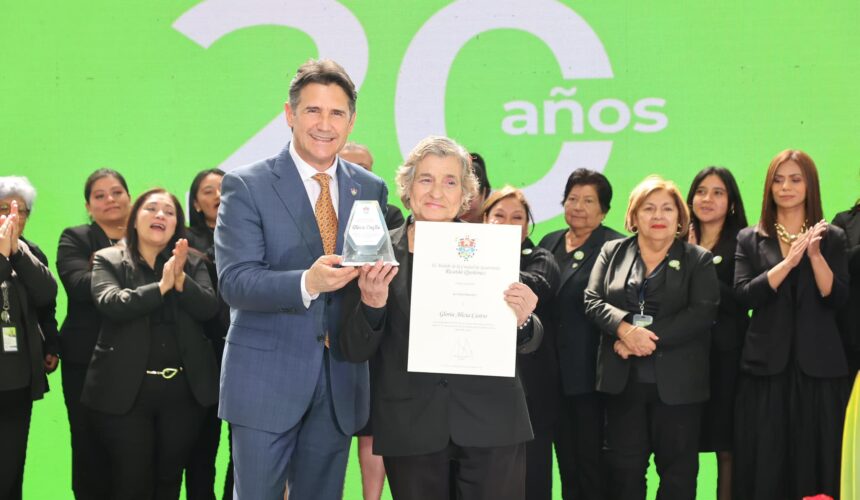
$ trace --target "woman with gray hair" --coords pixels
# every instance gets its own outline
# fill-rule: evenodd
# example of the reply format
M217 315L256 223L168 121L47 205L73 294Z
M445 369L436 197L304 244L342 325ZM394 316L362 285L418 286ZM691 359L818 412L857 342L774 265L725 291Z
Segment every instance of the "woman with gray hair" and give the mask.
M0 325L2 329L0 347L0 445L0 499L21 499L24 468L33 401L42 398L47 389L46 375L48 364L38 321L38 310L52 303L56 299L57 285L49 269L32 254L27 244L19 238L21 226L19 218L25 209L20 193L9 189L8 177L0 180L0 203L5 213L0 214ZM56 357L51 364L56 368Z
M379 263L364 266L358 279L347 286L343 306L344 316L339 345L348 360L358 362L374 359L375 372L372 387L372 426L374 430L374 453L383 456L392 494L395 499L448 499L452 482L460 498L522 499L525 494L525 443L533 437L522 385L518 376L512 378L407 372L412 266L416 221L452 222L467 209L478 188L468 155L463 147L449 138L432 136L420 141L397 172L396 181L403 206L412 212L406 223L390 233L398 268ZM532 314L538 298L525 284L513 283L505 292L505 299L516 315L518 328L518 352L532 352L539 345L543 330L538 319Z
M17 216L18 239L26 245L33 256L47 268L49 268L49 262L45 253L33 242L25 238L23 232L32 212L36 196L36 190L25 176L9 176L0 178L0 216L10 214L12 202L17 202L18 211ZM47 373L51 373L57 368L59 359L58 324L55 317L56 311L56 300L37 309L37 318L44 340L44 367Z

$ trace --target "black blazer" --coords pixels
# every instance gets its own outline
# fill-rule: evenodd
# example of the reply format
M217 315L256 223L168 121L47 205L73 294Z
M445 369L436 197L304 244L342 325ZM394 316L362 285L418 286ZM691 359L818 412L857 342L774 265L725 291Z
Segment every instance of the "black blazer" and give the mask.
M733 237L721 238L712 251L720 289L720 301L716 322L712 330L712 348L721 351L740 349L749 323L748 309L738 301L734 289L735 255L737 244L737 234Z
M551 329L546 327L546 319L550 313L550 306L559 284L559 271L553 255L544 248L536 247L527 238L522 245L520 263L520 281L528 286L539 298L535 314L542 319L544 326L543 340L535 351L517 355L517 366L524 386L531 423L534 428L551 428L557 419L560 393L558 381L558 362L555 351L555 340Z
M676 240L668 251L664 300L650 328L659 338L654 353L658 394L665 404L685 404L701 402L709 399L709 365L710 331L717 313L719 298L719 287L711 253L697 246ZM625 310L626 298L625 286L638 251L635 236L625 239L608 242L603 247L592 271L588 287L585 292L586 313L599 327L602 333L598 353L596 386L599 391L614 394L621 393L627 385L631 362L618 356L613 349L618 326L631 311Z
M57 270L67 296L67 312L59 333L60 353L64 363L88 364L91 358L101 324L101 317L94 304L91 291L92 261L94 252L112 246L109 238L95 222L90 224L67 228L61 233L57 253Z
M561 269L561 282L550 308L551 314L549 318L544 318L546 331L553 330L557 343L562 389L565 395L580 395L595 392L595 382L597 355L600 338L600 330L586 315L584 301L584 292L587 286L592 269L602 246L608 241L624 238L623 235L605 226L599 225L580 248L583 258L574 260L575 267L568 265ZM547 234L541 241L539 245L554 254L560 249L564 250L566 229Z
M82 395L82 402L89 407L106 413L123 414L132 408L145 374L150 344L149 314L164 303L157 282L147 282L139 268L140 264L134 266L126 248L116 246L96 252L93 266L92 289L93 299L102 317L101 330L89 365ZM195 399L204 407L216 404L218 397L218 372L213 348L203 332L202 322L210 318L217 312L218 304L210 283L207 269L201 259L189 254L185 267L186 277L183 291L176 302L176 335L185 375Z
M832 224L843 229L846 234L848 242L848 266L850 279L849 300L838 312L838 323L845 347L850 369L852 373L860 369L860 319L858 319L858 311L860 311L860 206L855 206L850 210L837 214L832 221Z
M753 311L743 346L741 364L742 371L759 376L775 375L784 371L793 351L802 371L811 377L840 377L848 374L846 359L836 319L836 312L848 299L847 245L844 231L830 224L821 243L821 252L833 272L834 279L831 294L827 297L821 297L816 285L808 257L804 255L800 264L790 272L796 275L797 287L796 297L787 281L774 291L767 280L767 272L783 259L777 238L763 236L756 226L747 228L739 232L736 256L735 289L739 300Z
M16 293L25 323L23 327L27 336L31 376L30 395L33 400L41 399L48 389L44 365L43 341L38 320L38 310L49 305L55 301L57 292L57 285L49 269L31 252L26 243L19 241L19 252L8 259L0 255L0 282L12 279L13 284L10 289Z
M372 424L374 435L374 453L385 456L404 456L426 454L442 450L452 441L458 445L470 447L487 447L511 445L530 440L533 436L522 385L519 376L511 378L407 372L409 334L410 292L408 287L409 261L407 230L409 223L390 232L395 257L401 266L390 286L383 325L375 331L367 322L360 299L360 291L355 280L345 287L343 307L344 314L339 339L342 352L349 361L362 362L373 358L374 378L371 383L372 395ZM540 343L542 332L540 321L533 315L534 333L530 342L519 348L520 352L534 350Z
M45 354L52 354L57 355L59 351L58 324L56 318L56 298L48 304L37 309L38 321L43 339L43 345ZM34 243L21 236L19 239L27 245L31 254L37 258L46 268L50 269L48 258L40 248Z

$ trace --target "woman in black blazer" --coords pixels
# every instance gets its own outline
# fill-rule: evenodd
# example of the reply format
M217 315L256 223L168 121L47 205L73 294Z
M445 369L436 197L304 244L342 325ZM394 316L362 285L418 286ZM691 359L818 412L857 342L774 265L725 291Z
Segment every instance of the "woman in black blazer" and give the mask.
M443 137L427 137L415 147L399 170L396 178L401 199L412 214L407 224L390 232L395 257L400 269L387 265L364 266L358 279L347 285L343 308L345 314L339 341L344 356L351 361L360 362L373 358L376 373L372 382L372 425L374 433L374 453L383 456L392 494L395 499L449 499L450 483L454 482L460 498L522 499L525 494L525 442L533 438L522 384L518 378L407 372L410 312L412 247L416 221L452 221L468 207L469 199L477 193L477 183L471 171L468 153L454 141ZM505 293L505 298L516 314L520 327L517 334L520 352L532 351L539 346L542 328L536 316L530 315L538 299L526 285L514 282ZM451 477L451 461L456 465Z
M844 230L848 241L848 266L850 277L850 288L849 299L846 305L842 307L838 314L840 332L843 336L850 373L856 373L860 368L860 320L857 313L860 309L860 201L851 209L837 214L832 221L832 224Z
M759 225L740 231L736 256L735 289L739 300L753 312L743 345L736 407L734 469L733 481L736 499L770 499L799 498L823 493L836 498L839 492L839 472L841 437L850 384L844 348L835 314L848 298L848 272L844 231L823 221L817 170L813 160L801 150L785 150L773 158L767 172Z
M211 283L217 295L218 290L214 246L214 230L220 205L221 183L225 172L217 168L204 170L197 173L192 181L189 193L189 215L188 242L190 247L200 252L208 270ZM217 414L217 405L209 408L203 422L199 438L195 444L185 468L185 479L186 499L191 500L209 500L215 498L214 486L216 470L215 463L220 440L222 423ZM216 315L204 323L204 332L212 343L219 366L221 361L230 320L229 307L219 296L219 309ZM231 500L233 492L232 457L225 472L223 500Z
M534 439L526 444L526 500L552 500L552 446L559 405L558 366L555 350L555 340L545 327L543 341L534 352L517 355L517 367L523 383ZM536 247L528 237L533 220L528 202L521 191L510 186L506 186L494 192L486 199L482 208L483 223L498 224L510 224L522 227L522 240L520 264L520 281L531 289L537 296L538 302L535 314L541 318L548 317L551 303L559 283L559 271L552 254L544 248Z
M717 500L731 500L731 487L733 428L735 390L740 360L740 350L748 322L747 310L736 299L733 287L737 233L747 225L744 207L736 181L728 168L710 166L700 171L694 178L688 191L687 202L691 209L691 221L688 241L712 252L720 288L720 301L716 322L711 330L710 371L710 399L706 405L703 414L700 451L716 451L718 467Z
M111 497L121 499L178 498L184 464L197 437L206 408L217 403L217 367L210 341L204 336L202 323L217 313L218 306L205 264L188 250L184 234L182 209L176 197L161 189L152 189L141 195L132 207L126 245L107 248L96 253L93 266L92 291L95 304L102 317L102 324L87 374L82 399L83 403L91 409L94 425L110 458Z
M538 244L552 253L561 271L561 283L549 306L550 316L545 319L545 337L553 336L556 340L562 392L561 411L555 437L555 447L564 499L601 500L605 494L605 469L602 463L604 416L604 398L595 388L596 363L600 332L597 327L585 314L584 295L594 263L604 243L624 236L601 224L610 208L612 193L611 185L603 174L585 169L577 169L568 177L562 203L568 228L547 234Z
M38 320L38 309L49 305L56 299L57 285L48 268L33 255L25 243L19 240L18 210L17 201L11 201L8 213L0 215L0 333L0 444L0 498L21 500L25 459L33 400L41 399L47 390L46 369L47 362Z
M102 476L109 466L104 451L90 425L88 410L80 401L88 365L93 353L101 323L101 318L92 299L91 284L93 255L99 250L111 246L124 238L131 203L126 182L122 175L114 170L102 168L93 172L86 180L84 190L87 211L92 221L90 224L66 228L61 234L57 254L57 270L67 297L67 312L60 330L60 350L63 393L70 427L72 455L72 489L77 499L110 499L108 485Z
M586 311L602 331L597 368L597 390L608 394L606 405L605 454L609 477L608 498L623 500L645 499L646 495L645 477L649 456L653 451L660 480L658 498L695 500L698 465L698 443L702 406L709 396L709 368L710 330L717 312L719 289L712 255L703 248L683 242L690 221L687 206L674 184L656 177L648 177L632 191L627 211L626 228L637 236L605 244L594 266L585 296Z

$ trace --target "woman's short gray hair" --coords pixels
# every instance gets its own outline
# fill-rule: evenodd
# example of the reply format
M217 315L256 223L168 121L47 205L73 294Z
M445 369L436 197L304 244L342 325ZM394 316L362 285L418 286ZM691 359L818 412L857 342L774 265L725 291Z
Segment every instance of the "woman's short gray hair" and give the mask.
M398 169L395 178L398 194L405 208L411 210L409 195L414 180L414 176L417 165L429 155L440 157L454 157L459 160L461 168L461 174L460 178L463 189L463 198L461 208L458 215L464 213L469 207L470 201L478 194L478 181L472 169L471 158L466 149L452 139L442 136L428 136L420 141L413 149L404 162Z
M21 208L31 211L36 197L36 190L25 176L6 176L0 178L0 198L5 198L13 196L20 196L24 201L27 206Z

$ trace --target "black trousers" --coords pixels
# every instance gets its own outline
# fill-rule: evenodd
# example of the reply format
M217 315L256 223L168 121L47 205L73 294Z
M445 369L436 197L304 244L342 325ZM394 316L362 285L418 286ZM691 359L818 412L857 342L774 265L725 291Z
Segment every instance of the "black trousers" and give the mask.
M92 411L93 422L111 461L111 498L115 500L174 500L179 499L183 468L199 435L205 410L194 398L183 374L168 381L158 376L146 375L132 410L123 415L115 415Z
M555 438L555 448L564 500L601 500L605 499L606 469L603 459L603 440L605 420L605 395L594 392L586 394L563 397Z
M680 405L668 405L660 401L656 384L629 382L624 392L606 397L605 457L608 468L608 498L620 500L644 500L646 496L646 473L652 451L660 481L656 499L661 500L695 500L698 468L698 447L703 403Z
M91 426L90 410L81 404L81 396L88 367L88 364L73 363L63 360L61 366L63 392L70 428L72 455L72 487L76 500L109 500L110 490L105 471L109 470L106 454Z
M450 482L456 482L457 498L463 500L522 500L525 495L525 443L515 445L495 447L462 447L451 442L445 449L435 453L413 456L383 457L391 493L394 500L450 500ZM451 478L451 461L456 463L455 477Z
M540 428L533 428L534 439L526 443L526 471L525 482L526 500L552 500L552 475L553 471L552 450L554 431L552 426Z
M0 391L0 499L21 500L25 460L32 408L31 389L27 387L22 389Z
M217 405L207 409L201 424L201 429L197 440L192 449L191 454L185 468L185 484L187 500L216 500L214 485L216 473L215 462L220 441L222 421L217 417Z

